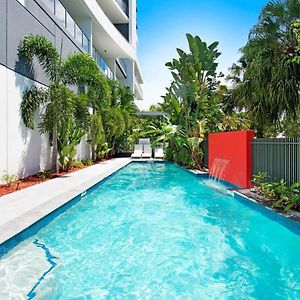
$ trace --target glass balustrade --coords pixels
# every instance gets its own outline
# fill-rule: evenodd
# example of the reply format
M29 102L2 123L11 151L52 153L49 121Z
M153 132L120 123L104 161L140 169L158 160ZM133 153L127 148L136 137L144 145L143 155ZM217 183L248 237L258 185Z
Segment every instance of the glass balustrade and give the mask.
M111 69L110 68L105 61L105 59L99 54L97 50L93 47L92 54L93 57L97 63L102 73L108 77L109 79L114 80L116 79L115 75Z
M66 10L59 0L42 0L45 4L53 14L57 17L60 22L67 30L70 34L83 49L87 52L89 52L89 40L88 38L83 32L70 15Z
M56 15L59 20L64 27L81 47L87 52L89 52L90 41L73 19L69 13L66 10L59 0L43 0L45 4L54 15ZM99 67L102 73L106 75L110 80L115 80L115 75L106 63L104 59L97 51L93 46L92 55ZM122 3L127 6L125 2L121 0L120 1L116 0ZM125 63L124 68L126 69Z

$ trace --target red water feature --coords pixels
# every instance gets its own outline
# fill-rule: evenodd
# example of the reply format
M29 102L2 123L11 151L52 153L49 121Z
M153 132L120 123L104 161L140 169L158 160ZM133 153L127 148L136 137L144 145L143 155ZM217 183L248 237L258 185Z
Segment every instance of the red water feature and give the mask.
M252 186L251 182L252 176L252 147L251 142L254 138L254 130L246 130L244 131L238 131L218 133L209 134L209 168L211 176L219 178L243 188L248 188Z

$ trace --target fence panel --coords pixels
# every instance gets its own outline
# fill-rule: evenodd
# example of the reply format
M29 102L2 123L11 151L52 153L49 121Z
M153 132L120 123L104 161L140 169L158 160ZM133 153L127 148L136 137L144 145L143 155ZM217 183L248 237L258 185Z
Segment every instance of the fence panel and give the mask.
M298 137L296 138L260 138L252 140L253 162L253 174L257 174L260 172L267 172L269 176L268 181L276 181L282 179L286 181L290 184L300 181L300 138Z
M208 167L208 140L203 140L201 143L201 148L203 152L203 156L202 161L203 159L203 165L206 167Z

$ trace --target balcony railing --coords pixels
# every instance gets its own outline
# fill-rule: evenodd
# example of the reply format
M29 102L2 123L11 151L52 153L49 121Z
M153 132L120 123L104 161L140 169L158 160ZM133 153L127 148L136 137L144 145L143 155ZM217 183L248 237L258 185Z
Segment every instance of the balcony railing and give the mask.
M115 0L120 7L127 16L129 15L128 8L128 4L123 0Z
M50 10L59 20L63 26L64 26L74 39L85 51L89 53L90 41L73 19L69 13L66 10L59 0L42 0L45 4ZM96 61L102 73L112 80L115 80L115 75L106 63L104 59L97 51L93 46L92 53L93 57Z
M58 18L60 22L67 30L80 46L87 52L89 52L89 40L87 37L73 19L60 2L59 0L42 0L45 4L54 15Z
M117 60L118 64L120 65L123 70L125 74L126 77L127 75L127 67L124 61L124 59L120 58L118 59Z
M113 72L106 63L104 59L98 52L95 48L94 46L92 51L93 57L97 63L102 73L108 77L106 78L112 79L110 80L115 80L116 78L115 74Z

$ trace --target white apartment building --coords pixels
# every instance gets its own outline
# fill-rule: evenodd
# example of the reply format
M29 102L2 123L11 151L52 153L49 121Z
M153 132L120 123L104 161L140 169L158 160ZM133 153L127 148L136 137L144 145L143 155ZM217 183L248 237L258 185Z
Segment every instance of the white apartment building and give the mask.
M132 89L136 100L142 100L143 96L141 86L143 82L137 55L138 38L137 33L137 13L136 0L0 0L0 36L1 40L0 51L0 178L3 172L24 177L50 167L50 149L48 137L40 134L37 128L33 131L26 128L21 120L19 108L24 90L33 84L47 86L48 81L45 75L37 63L34 64L34 69L29 70L19 58L18 53L18 47L23 38L30 34L38 34L47 37L65 57L76 51L88 52L97 62L101 71L109 78L119 80ZM90 149L86 143L81 143L78 150L79 158L87 158L90 154Z

